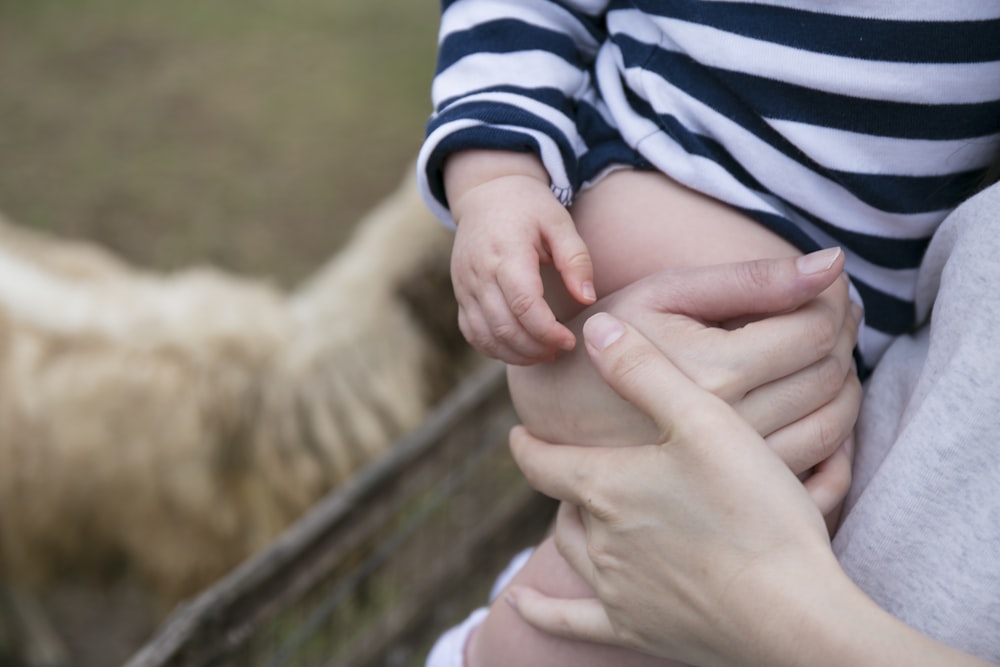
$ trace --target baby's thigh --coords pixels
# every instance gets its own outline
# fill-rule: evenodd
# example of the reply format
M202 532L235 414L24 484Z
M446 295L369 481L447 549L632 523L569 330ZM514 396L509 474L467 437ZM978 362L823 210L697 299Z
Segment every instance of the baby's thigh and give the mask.
M796 248L751 218L711 198L691 190L658 172L623 170L612 173L578 196L571 210L577 229L588 247L594 265L595 285L598 296L605 296L644 277L668 268L712 265L756 259L793 256L800 253ZM546 279L546 296L554 302L561 317L570 317L581 309L569 302L556 277L549 270Z

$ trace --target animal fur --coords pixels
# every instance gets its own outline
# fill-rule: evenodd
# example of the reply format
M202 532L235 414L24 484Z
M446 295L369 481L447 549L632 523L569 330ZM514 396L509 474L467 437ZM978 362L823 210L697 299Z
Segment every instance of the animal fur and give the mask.
M392 440L418 424L432 404L473 359L458 334L446 265L451 235L432 219L418 198L413 178L407 178L397 191L361 221L348 245L306 283L288 294L271 285L200 267L165 276L139 270L91 244L58 240L5 223L0 224L0 574L4 579L37 585L61 576L94 576L129 569L168 601L193 593L268 542L322 494L383 452Z

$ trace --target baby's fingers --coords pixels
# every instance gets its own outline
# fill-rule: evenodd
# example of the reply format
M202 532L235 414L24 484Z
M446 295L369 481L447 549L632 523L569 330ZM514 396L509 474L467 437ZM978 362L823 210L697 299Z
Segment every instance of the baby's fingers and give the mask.
M479 351L510 364L521 365L528 365L553 359L556 352L554 346L544 344L529 333L511 311L506 299L499 286L493 284L484 286L464 311L468 330L462 329L467 339Z
M531 355L523 353L503 343L493 335L491 327L486 321L479 307L468 309L460 307L458 321L460 331L468 342L478 351L488 356L512 365L530 365L536 363L544 358L545 350L540 345L537 353Z
M557 321L554 314L543 296L543 285L536 260L535 266L529 268L522 264L511 262L500 267L497 283L509 310L515 319L528 335L552 351L560 350L571 350L575 345L575 337L566 326Z
M587 247L577 231L571 220L558 226L546 234L545 239L555 267L559 273L569 293L579 302L586 305L594 303L596 299L592 260Z

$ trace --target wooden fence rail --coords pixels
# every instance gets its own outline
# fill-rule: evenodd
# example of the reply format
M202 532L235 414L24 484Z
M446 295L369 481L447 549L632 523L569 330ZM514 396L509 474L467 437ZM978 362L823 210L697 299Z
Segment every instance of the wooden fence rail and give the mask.
M502 367L492 363L484 365L444 399L419 428L396 443L387 455L327 496L271 545L176 611L153 637L124 667L184 667L318 665L420 665L432 638L484 601L489 581L515 550L538 539L553 515L555 504L531 490L521 479L506 450L507 433L516 419L509 401Z

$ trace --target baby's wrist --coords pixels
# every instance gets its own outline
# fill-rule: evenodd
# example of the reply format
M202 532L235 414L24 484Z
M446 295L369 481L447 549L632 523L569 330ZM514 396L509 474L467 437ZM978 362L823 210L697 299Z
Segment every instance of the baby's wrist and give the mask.
M444 168L445 191L451 208L470 191L482 185L507 177L528 177L541 183L548 189L550 185L550 178L540 159L535 154L498 150L469 150L453 154L447 158Z
M498 220L505 220L501 228L511 235L515 226L527 231L526 227L537 228L543 220L549 220L558 215L555 210L563 211L564 207L549 187L548 181L542 181L530 175L516 174L505 174L478 184L466 190L459 196L450 200L450 211L457 227L474 220L491 225Z

